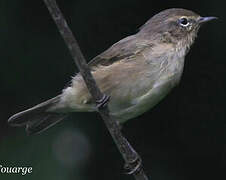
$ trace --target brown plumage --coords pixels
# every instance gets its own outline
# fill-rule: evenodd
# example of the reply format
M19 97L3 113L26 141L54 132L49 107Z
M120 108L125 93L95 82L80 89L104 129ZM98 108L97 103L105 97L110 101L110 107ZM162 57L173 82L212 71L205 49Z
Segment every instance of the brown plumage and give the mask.
M163 11L153 17L142 26L137 34L125 38L116 43L107 50L93 59L89 64L97 84L103 93L111 96L109 104L110 115L121 123L140 115L155 105L170 92L172 88L176 86L179 82L183 71L185 56L193 42L197 34L199 28L202 23L214 19L214 17L208 17L204 18L193 12L188 10L175 8ZM77 74L72 80L71 86L64 89L61 95L48 101L13 116L9 119L9 123L13 125L26 125L28 133L36 133L46 129L62 119L67 114L71 112L89 112L97 110L95 104L92 99L80 74Z

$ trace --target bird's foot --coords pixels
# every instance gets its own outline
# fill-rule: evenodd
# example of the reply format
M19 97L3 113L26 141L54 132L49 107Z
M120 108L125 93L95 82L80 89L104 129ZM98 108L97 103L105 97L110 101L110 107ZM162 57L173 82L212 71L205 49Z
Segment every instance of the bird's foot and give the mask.
M110 96L104 94L102 98L103 99L99 99L101 100L96 101L97 107L98 109L102 108L106 106L110 99Z

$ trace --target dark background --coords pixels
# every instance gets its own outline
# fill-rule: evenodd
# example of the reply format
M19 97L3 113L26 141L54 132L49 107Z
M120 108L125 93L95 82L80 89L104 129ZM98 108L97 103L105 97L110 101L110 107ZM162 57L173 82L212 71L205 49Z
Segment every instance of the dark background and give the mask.
M156 1L128 0L58 0L59 5L62 10L80 45L85 57L89 60L97 55L119 40L133 33L152 16L162 10L173 7L181 7L192 10L204 16L218 16L219 20L203 26L196 41L186 59L185 69L180 85L158 105L148 112L124 125L123 132L142 157L146 173L152 176L152 180L176 180L225 179L226 157L226 148L225 144L226 132L226 100L226 78L225 74L226 68L225 52L226 24L225 2L209 0L191 1L170 1L160 0ZM65 180L78 180L105 179L109 180L128 179L133 179L132 176L123 175L123 161L98 114L94 113L75 113L64 121L40 135L27 136L23 128L12 128L7 125L7 120L11 115L57 95L68 82L77 70L63 41L42 0L31 1L27 0L14 1L0 0L0 116L0 164L4 166L33 166L33 173L25 176L12 174L8 175L0 174L0 179L9 180L27 179L32 180L44 179Z

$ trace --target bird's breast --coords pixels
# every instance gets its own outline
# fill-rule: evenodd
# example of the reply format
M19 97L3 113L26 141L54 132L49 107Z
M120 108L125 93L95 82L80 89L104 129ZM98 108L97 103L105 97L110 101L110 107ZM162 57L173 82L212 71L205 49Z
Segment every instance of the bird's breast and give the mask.
M152 82L151 86L147 86L143 85L143 88L149 88L150 89L146 89L145 93L141 94L138 96L134 96L134 97L131 102L131 106L127 107L127 108L115 111L111 111L112 115L114 116L122 122L124 122L128 120L129 119L133 118L142 114L150 109L160 102L179 82L183 71L184 63L184 58L178 59L173 58L171 59L166 59L159 64L159 67L154 74L150 74L150 81L153 81ZM148 83L147 79L142 82L144 82ZM142 83L139 84L142 85Z

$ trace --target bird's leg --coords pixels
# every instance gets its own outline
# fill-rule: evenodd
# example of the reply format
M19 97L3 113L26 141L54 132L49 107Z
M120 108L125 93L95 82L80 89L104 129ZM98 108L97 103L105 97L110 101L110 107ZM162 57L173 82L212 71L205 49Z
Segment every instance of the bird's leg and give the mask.
M123 126L120 122L116 120L116 122L118 126L120 131L122 130Z
M129 151L130 151L129 155L131 156L127 157L127 161L124 166L125 171L126 171L125 173L129 175L132 174L139 172L142 166L142 161L140 157L130 144L125 137L122 136L121 139L121 141L124 141L119 144L122 144L127 145ZM100 109L105 107L109 101L110 100L110 96L104 94L102 98L100 100L96 101L97 107L97 109ZM119 131L121 131L122 127L120 123L116 120L117 127Z
M96 101L97 107L98 109L102 108L106 106L110 99L110 96L104 94L102 98L101 99Z
M115 134L117 134L117 138L119 142L120 146L126 147L128 147L124 149L124 151L128 151L128 153L125 153L130 155L126 157L126 162L124 166L125 171L126 171L125 173L129 175L134 174L140 172L140 171L142 167L142 161L140 157L136 151L133 148L127 140L121 133L121 129L122 127L119 122L119 121L116 120L116 124L115 125L114 132L118 131L116 132L119 132ZM98 110L105 107L109 101L110 100L110 96L104 94L102 98L100 100L96 101L97 106ZM121 137L118 137L119 136Z

